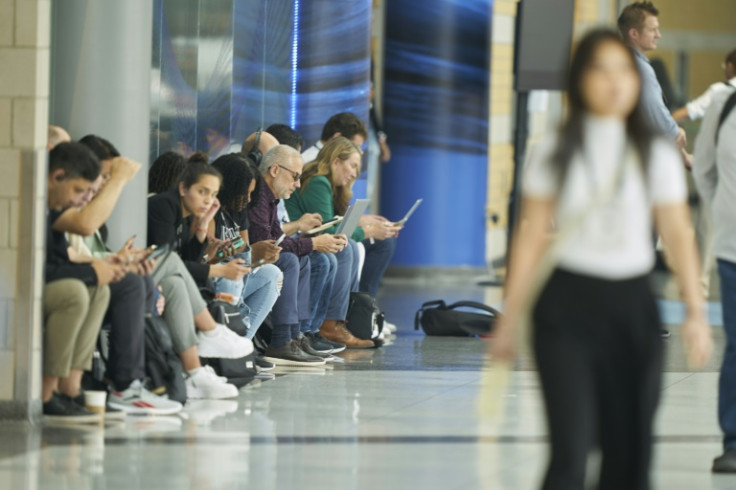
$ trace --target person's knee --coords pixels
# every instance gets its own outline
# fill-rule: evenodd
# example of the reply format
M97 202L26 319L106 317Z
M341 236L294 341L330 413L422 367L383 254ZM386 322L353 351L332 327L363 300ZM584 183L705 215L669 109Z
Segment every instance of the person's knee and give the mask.
M173 275L164 278L160 283L163 289L166 296L169 296L173 294L186 294L186 285L183 278L179 276Z
M284 276L288 276L298 271L300 266L300 262L297 256L291 253L282 253L279 259L276 264L279 269L281 270Z

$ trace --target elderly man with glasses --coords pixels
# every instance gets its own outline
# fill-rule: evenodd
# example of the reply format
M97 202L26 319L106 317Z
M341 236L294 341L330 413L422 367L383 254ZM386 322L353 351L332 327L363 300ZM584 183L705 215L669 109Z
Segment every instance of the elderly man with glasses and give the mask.
M281 238L284 234L277 213L277 207L280 199L287 199L299 188L303 162L299 152L285 145L277 145L265 154L259 168L262 179L257 199L249 208L250 238L253 243L270 239L275 242L282 239L280 245L282 252L275 265L282 270L284 277L281 294L274 306L272 314L273 331L271 341L264 355L266 360L277 365L298 366L320 366L332 358L331 354L346 347L328 342L320 338L313 339L300 334L300 326L312 323L315 307L324 294L330 295L335 274L325 254L340 252L347 244L342 238L331 235L321 235L315 238L297 237ZM316 269L327 271L322 287L311 288L311 272Z

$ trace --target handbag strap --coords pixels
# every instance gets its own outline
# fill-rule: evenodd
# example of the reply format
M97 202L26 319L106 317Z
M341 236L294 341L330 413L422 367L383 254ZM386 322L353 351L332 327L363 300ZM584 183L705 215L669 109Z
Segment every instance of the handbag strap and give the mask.
M460 301L447 306L447 309L452 310L463 307L472 308L480 310L488 313L493 316L501 315L499 311L485 304L473 301Z
M446 304L444 300L432 300L434 301L425 302L417 311L415 315L415 320L414 324L415 330L419 330L420 325L421 317L425 310L438 307L446 308Z

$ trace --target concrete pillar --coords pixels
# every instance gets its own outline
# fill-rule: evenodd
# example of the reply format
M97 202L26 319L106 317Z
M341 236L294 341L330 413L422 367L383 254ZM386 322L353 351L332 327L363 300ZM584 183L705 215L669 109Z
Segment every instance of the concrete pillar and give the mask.
M151 51L152 41L152 2L148 0L66 0L54 3L53 12L52 74L51 83L51 122L68 129L74 140L92 132L109 140L125 155L146 165L149 156ZM137 235L137 245L144 245L146 240L147 186L146 166L126 188L108 223L110 247L115 249L133 234Z
M0 0L0 128L0 273L0 418L35 418L41 414L41 305L45 243L46 180L47 169L45 148L47 139L49 79L50 0ZM10 480L9 486L28 487L27 482Z

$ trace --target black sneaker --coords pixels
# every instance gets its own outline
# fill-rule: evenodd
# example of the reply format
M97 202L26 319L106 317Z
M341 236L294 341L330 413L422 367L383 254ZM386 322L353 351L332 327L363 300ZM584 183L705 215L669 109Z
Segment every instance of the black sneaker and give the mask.
M262 354L268 349L268 345L264 339L263 340L262 336L257 333L256 334L252 340L256 351L257 351L261 354Z
M255 365L256 365L259 372L274 370L275 364L266 360L263 357L259 356L255 358Z
M45 421L69 423L98 423L102 421L102 416L79 405L70 397L55 392L47 402L43 403L43 413Z
M299 346L297 342L292 340L282 347L276 348L269 346L264 355L264 359L278 366L323 366L326 362L323 358L307 355Z
M712 468L712 472L717 473L736 473L736 448L729 448L724 451L723 455L720 456L714 459Z
M662 328L660 333L662 338L668 338L671 336L671 332L669 330Z
M126 413L123 411L106 404L105 413L105 420L111 421L114 420L124 420L126 417ZM76 397L72 399L76 404L86 409L85 402L85 398L83 392Z
M331 362L335 359L330 353L326 353L316 350L312 347L310 339L305 336L302 336L298 339L292 342L296 342L300 349L310 356L319 357L325 359L326 362Z
M317 333L309 333L305 334L309 339L311 345L314 350L324 353L328 353L327 348L330 354L335 354L343 351L346 349L346 345L338 342L334 342L327 339L323 337L320 333L316 332Z

